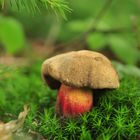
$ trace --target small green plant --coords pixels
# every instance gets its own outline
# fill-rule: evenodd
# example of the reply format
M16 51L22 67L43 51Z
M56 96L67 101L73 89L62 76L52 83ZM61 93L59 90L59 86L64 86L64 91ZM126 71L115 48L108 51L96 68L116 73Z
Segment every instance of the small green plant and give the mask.
M5 17L0 15L0 43L4 46L6 51L11 54L15 54L24 49L25 47L25 37L22 25L15 19L9 17Z

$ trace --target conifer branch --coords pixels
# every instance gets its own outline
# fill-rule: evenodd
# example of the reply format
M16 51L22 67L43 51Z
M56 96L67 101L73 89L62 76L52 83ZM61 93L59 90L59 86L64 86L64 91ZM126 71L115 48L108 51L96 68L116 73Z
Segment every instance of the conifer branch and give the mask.
M47 12L51 10L52 11L57 15L61 15L62 17L66 19L66 15L65 12L70 12L72 11L71 8L69 8L67 4L69 4L64 0L0 0L0 9L3 11L5 11L5 8L9 10L20 12L22 12L34 15L37 13L40 13L42 9L45 9Z

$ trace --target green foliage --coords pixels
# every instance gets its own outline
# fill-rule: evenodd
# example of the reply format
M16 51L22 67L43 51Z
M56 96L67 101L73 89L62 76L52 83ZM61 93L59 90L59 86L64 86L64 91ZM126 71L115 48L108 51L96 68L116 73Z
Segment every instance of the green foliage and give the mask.
M49 7L54 11L57 16L59 12L60 15L61 13L61 15L64 19L68 19L67 18L65 14L65 10L66 12L70 12L73 10L67 6L67 2L66 2L63 0L53 0L55 1L47 0L42 0L42 2L44 2L47 8Z
M97 50L101 50L106 47L107 42L106 37L104 34L98 33L94 34L96 33L91 33L93 34L89 34L87 39L87 43L88 43L90 49L93 50L91 49Z
M91 19L87 19L85 20L77 20L71 21L67 24L67 28L71 31L77 33L75 32L80 32L80 33L85 31L89 28L91 27L92 21Z
M77 35L79 38L83 37L83 33L87 31L89 31L90 32L86 34L86 36L85 40L89 49L96 51L104 51L110 50L112 55L116 58L122 62L126 64L131 64L136 65L140 60L140 51L139 47L140 41L140 32L139 28L140 22L139 18L138 18L140 14L140 7L138 3L138 1L127 0L123 0L123 4L121 0L113 0L108 3L109 0L103 1L102 2L97 0L86 2L86 0L77 0L77 1L73 3L73 2L70 3L72 8L74 12L74 14L72 14L70 19L68 23L66 23L62 24L61 32L60 32L58 40L64 41L68 41L74 39Z
M113 34L109 34L105 35L105 33L101 33L95 32L96 33L89 34L87 38L87 42L88 44L90 49L93 50L100 51L98 50L108 49L110 48L114 54L115 56L116 54L117 58L127 64L136 65L140 58L140 52L137 46L136 41L134 38L135 37L126 37L125 35L119 34L117 35Z
M138 67L131 65L122 65L121 63L117 62L113 62L113 63L116 68L118 72L119 70L119 77L122 78L124 77L124 75L132 76L136 77L140 77L140 69Z
M139 56L140 52L139 52L138 48L136 48L135 44L129 41L131 40L128 38L124 38L120 36L109 36L110 47L114 53L115 53L117 57L124 61L125 63L130 64L136 64L140 57Z
M0 16L0 41L4 46L6 49L8 53L13 54L14 54L22 50L25 46L25 39L24 32L22 26L17 20L13 19L14 18Z
M7 67L6 67L2 65L0 65L0 78L1 76L0 80L3 80L3 78L8 77L11 73L11 71L12 73L14 69ZM3 105L6 103L6 95L4 94L5 90L6 89L0 88L0 104Z
M65 2L65 0L23 0L10 0L4 1L6 0L0 0L0 10L1 14L6 15L8 15L4 13L9 13L13 15L19 14L21 17L22 21L26 19L22 19L23 17L28 15L28 16L36 18L36 15L41 16L42 14L43 13L51 12L53 11L56 15L60 15L65 19L67 19L65 12L71 13L69 12L73 11L67 6L67 2ZM25 40L24 31L21 23L17 20L11 17L7 17L3 16L0 15L0 42L4 47L6 51L10 54L16 54L20 52L24 49L25 49ZM26 22L27 24L27 19Z
M60 136L61 134L63 139L89 139L89 140L94 138L99 139L109 140L110 139L135 139L138 137L139 133L140 109L139 111L140 103L140 94L139 90L140 90L139 84L140 80L129 76L124 78L121 81L121 85L120 89L115 90L111 91L110 90L100 91L100 94L103 95L100 99L97 106L93 108L92 112L82 115L78 118L72 119L74 118L67 118L69 119L61 118L56 118L52 112L55 109L47 109L47 120L45 120L41 118L40 121L41 125L36 130L38 131L43 129L44 130L40 132L46 137L49 139L55 138L57 139L60 133ZM41 117L44 117L44 114L41 114ZM49 133L50 131L55 132L50 134ZM55 129L55 131L51 130Z
M57 21L52 18L55 18L48 13L46 17L46 9L47 13L53 12L58 15L59 14L66 18L65 12L70 12L71 10L67 5L66 1L58 0L26 0L22 1L18 0L13 0L15 1L10 0L6 1L2 0L0 2L2 7L1 11L3 14L7 10L15 10L22 14L15 13L18 15L16 15L24 26L25 30L30 37L44 38L48 37L51 33L52 40L60 43L69 42L74 39L80 39L86 31L90 31L89 32L84 40L87 44L88 49L99 51L105 50L105 53L108 49L114 57L112 58L116 58L122 62L128 64L136 65L140 60L140 51L139 47L140 41L140 19L138 18L140 14L140 9L138 1L126 0L120 1L122 0L109 0L103 2L96 0L87 2L86 0L69 1L69 5L73 10L72 14L69 14L69 20L68 22L61 20ZM30 17L26 17L27 13L29 13ZM82 45L83 42L79 42L79 46ZM53 30L57 32L52 35ZM34 14L36 16L30 16ZM110 2L107 6L108 1ZM41 14L36 14L37 13L43 13ZM17 42L18 38L17 40L13 42ZM5 43L9 45L10 43Z
M85 126L82 126L81 130L82 128L80 136L80 140L92 140L94 138L91 137L90 130L89 132Z
M5 1L6 0L2 0L0 1L1 9L5 10L4 9L6 8L9 9L13 11L24 13L24 14L27 13L31 15L36 15L34 14L39 13L44 10L41 9L44 9L48 11L51 10L57 15L60 14L63 18L67 19L66 18L65 12L71 12L71 9L67 6L67 2L66 2L63 0L52 0L54 1L50 0L22 0L24 1L18 0L13 0L15 1L11 0Z
M48 139L52 139L65 140L70 139L77 140L75 139L85 140L98 139L96 140L104 139L102 140L117 139L130 139L135 140L138 136L140 132L140 85L139 87L140 79L136 76L130 75L124 72L125 67L121 67L119 70L119 74L124 75L121 78L121 85L119 89L115 90L104 90L94 91L94 96L100 96L97 104L91 112L84 114L77 118L72 118L56 117L55 112L56 92L49 89L48 87L44 86L42 80L40 76L40 69L41 63L37 62L31 66L20 69L14 70L5 67L1 67L1 69L6 69L1 72L1 77L4 80L0 80L0 85L1 89L0 92L0 96L2 93L5 97L4 102L0 102L0 120L7 121L12 119L16 117L22 108L24 104L30 104L30 111L26 119L24 127L26 133L29 129L38 133ZM118 63L114 64L118 67L120 67Z

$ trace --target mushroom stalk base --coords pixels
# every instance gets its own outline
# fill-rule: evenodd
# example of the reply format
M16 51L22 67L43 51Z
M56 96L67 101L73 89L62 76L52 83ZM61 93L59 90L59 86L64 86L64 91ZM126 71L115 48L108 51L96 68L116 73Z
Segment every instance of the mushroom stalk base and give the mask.
M62 115L66 117L70 117L79 116L77 115L82 114L91 110L93 105L93 94L91 90L87 89L75 88L67 86L63 84L62 84L59 91L58 92L56 107L56 111L57 113Z

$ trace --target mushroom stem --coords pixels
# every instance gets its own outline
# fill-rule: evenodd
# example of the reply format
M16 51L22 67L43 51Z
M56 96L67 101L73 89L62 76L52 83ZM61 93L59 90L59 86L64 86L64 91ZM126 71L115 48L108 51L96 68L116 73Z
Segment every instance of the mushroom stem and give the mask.
M58 114L61 114L66 117L71 117L78 116L80 114L87 112L91 110L93 105L93 94L91 90L89 89L76 88L67 86L63 84L62 84L58 92L56 107L56 110Z

